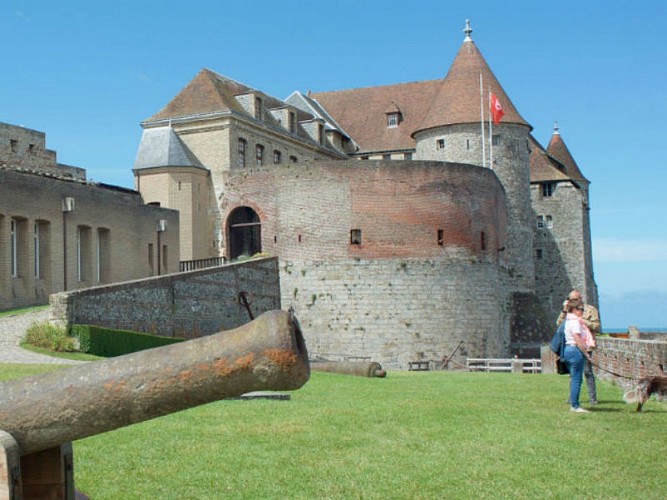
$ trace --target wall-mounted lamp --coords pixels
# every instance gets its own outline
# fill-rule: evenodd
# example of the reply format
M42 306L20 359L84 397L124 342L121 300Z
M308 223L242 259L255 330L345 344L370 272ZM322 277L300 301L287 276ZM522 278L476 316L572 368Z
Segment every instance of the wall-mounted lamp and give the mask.
M157 274L161 276L161 233L167 231L167 220L163 219L159 219L156 225L157 237Z

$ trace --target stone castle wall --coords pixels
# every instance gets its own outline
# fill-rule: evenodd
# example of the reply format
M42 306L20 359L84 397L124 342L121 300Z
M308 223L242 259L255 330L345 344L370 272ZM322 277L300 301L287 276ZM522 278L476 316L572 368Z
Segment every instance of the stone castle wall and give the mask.
M281 264L282 307L293 307L297 312L311 355L333 360L373 359L388 369L407 369L410 361L434 361L436 365L458 348L453 362L464 363L465 357L506 357L510 351L509 306L503 275L494 264L446 260L385 259L379 260L358 259L333 262L310 262L288 261Z
M85 180L86 174L84 169L65 165L57 163L56 152L45 148L45 133L9 124L0 123L0 166L17 170L39 172L56 177L80 180Z
M117 329L124 329L166 336L192 338L238 327L250 321L248 312L239 301L239 292L248 292L252 296L250 307L255 318L266 311L280 308L280 289L277 258L266 258L201 270L167 275L51 295L51 319L63 321L66 325L88 324Z
M508 244L505 250L507 263L511 269L513 289L520 292L532 292L534 288L534 266L533 261L530 198L530 177L528 139L529 129L524 126L503 124L493 128L493 134L497 139L497 144L493 146L493 162L492 169L504 187L508 202ZM481 165L483 156L479 124L468 124L443 127L422 131L415 135L416 145L416 158ZM485 148L487 162L490 161L491 150L487 136ZM444 141L444 148L439 141Z
M509 354L509 282L501 247L506 245L506 198L497 177L488 169L466 165L413 161L361 161L353 160L249 170L231 175L227 183L228 193L221 206L223 220L235 209L243 205L256 211L261 221L262 251L279 256L283 307L294 306L312 354L350 358L371 356L391 369L406 368L409 361L422 359L439 361L462 342L458 356L503 356ZM359 231L359 243L353 243L351 231Z
M591 263L586 257L590 252L590 238L581 236L590 234L588 226L588 210L582 195L582 191L570 182L558 182L552 196L543 197L540 184L532 184L531 191L533 206L533 226L534 236L533 240L535 260L536 281L535 285L536 291L547 313L553 320L554 324L562 308L563 301L574 287L579 289L585 301L597 307L597 292L592 281ZM538 216L544 216L544 227L539 228L536 221ZM551 218L548 224L547 217Z

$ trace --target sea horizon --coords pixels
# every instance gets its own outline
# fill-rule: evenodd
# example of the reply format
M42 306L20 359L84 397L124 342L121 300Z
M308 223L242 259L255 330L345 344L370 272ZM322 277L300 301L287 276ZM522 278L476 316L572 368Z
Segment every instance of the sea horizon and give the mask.
M635 328L640 332L649 333L667 333L667 327L642 327L631 325ZM630 326L626 327L621 327L603 328L603 333L627 333L630 327Z

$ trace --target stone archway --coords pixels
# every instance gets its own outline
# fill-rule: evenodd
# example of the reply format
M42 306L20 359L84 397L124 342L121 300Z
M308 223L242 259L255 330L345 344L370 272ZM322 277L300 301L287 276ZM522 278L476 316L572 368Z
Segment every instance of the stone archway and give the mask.
M258 215L252 208L243 206L234 209L230 214L227 220L227 232L229 244L229 259L233 260L241 256L251 256L257 253L261 252L261 223Z

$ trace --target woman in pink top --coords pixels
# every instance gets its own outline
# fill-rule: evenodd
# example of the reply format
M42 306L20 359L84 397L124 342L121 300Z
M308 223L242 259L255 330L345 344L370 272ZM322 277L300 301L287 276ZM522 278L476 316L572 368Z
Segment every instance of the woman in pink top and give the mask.
M568 365L570 376L570 393L571 411L579 413L586 413L589 412L579 406L579 399L584 370L585 360L590 358L588 351L587 339L590 334L582 319L584 308L583 303L579 300L570 300L568 304L565 328L565 338L566 346L564 352L564 360Z

